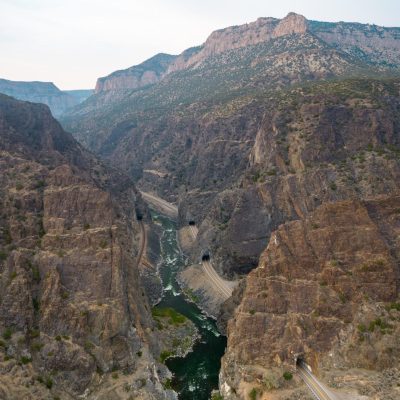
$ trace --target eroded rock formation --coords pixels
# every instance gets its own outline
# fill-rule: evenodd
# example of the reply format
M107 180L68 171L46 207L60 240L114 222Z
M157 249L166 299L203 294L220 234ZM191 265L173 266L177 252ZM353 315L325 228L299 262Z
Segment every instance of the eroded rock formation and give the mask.
M223 359L221 386L226 388L224 395L226 399L247 398L250 384L268 393L267 380L274 375L277 387L284 386L283 371L295 370L297 358L301 357L311 365L314 372L324 377L328 381L334 378L339 382L345 378L346 372L335 374L339 369L343 371L353 369L352 374L363 376L362 369L380 372L386 369L399 367L400 344L398 338L400 328L399 297L399 259L400 251L398 241L400 196L394 195L363 201L346 201L322 205L306 218L282 225L271 236L268 247L262 254L259 266L246 277L246 285L241 303L228 325L228 349ZM378 378L374 377L367 385L372 393L379 392L380 398L394 398L397 389L394 382L386 388L380 387ZM364 382L346 384L347 392L353 388L363 390Z
M1 94L0 99L0 202L1 206L0 225L0 330L2 337L0 344L0 397L4 399L74 399L83 394L88 398L119 399L127 386L129 390L136 380L150 380L148 385L140 385L136 393L156 399L169 398L160 381L162 375L155 373L156 364L151 351L158 352L157 345L151 334L153 323L148 302L139 284L137 259L140 240L137 213L146 216L146 210L138 193L128 177L105 166L78 144L70 134L65 133L45 105L20 102Z

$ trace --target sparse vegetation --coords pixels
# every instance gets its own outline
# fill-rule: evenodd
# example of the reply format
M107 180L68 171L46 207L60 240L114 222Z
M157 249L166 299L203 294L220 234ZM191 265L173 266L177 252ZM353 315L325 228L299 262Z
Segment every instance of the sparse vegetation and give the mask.
M161 352L160 357L160 362L163 363L164 363L166 359L171 357L175 354L173 352L166 350L165 350Z
M164 389L168 390L172 390L172 380L168 378L169 379L166 379L163 383L163 385Z
M152 315L154 319L161 318L167 318L169 324L176 325L184 323L186 321L186 317L171 308L166 308L154 307L152 310Z
M35 283L40 283L41 278L40 277L40 273L39 269L36 265L32 265L32 278Z
M53 386L53 382L52 378L48 377L47 379L46 377L45 386L49 389L51 389Z
M114 379L118 379L119 378L119 374L117 372L113 372L112 374L112 378Z
M2 335L2 337L6 340L12 339L11 338L13 333L11 329L10 328L6 328Z
M44 346L45 345L39 342L35 342L31 344L31 350L34 352L40 352L41 350Z

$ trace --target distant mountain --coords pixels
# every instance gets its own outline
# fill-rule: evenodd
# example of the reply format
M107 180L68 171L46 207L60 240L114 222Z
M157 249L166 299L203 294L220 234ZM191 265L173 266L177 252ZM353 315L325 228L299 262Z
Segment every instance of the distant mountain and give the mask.
M32 82L23 82L0 79L0 93L8 95L20 100L43 103L49 106L54 116L60 116L67 110L83 101L93 93L93 90L82 90L62 91L55 86L53 82L40 82L36 81Z
M80 90L64 90L63 93L65 93L71 96L76 100L78 104L83 102L84 101L94 93L94 90L92 89L84 89Z
M121 89L133 89L156 83L164 76L171 63L175 60L177 56L160 53L140 64L124 70L117 71L105 77L98 79L96 85L95 92L98 93L103 91Z

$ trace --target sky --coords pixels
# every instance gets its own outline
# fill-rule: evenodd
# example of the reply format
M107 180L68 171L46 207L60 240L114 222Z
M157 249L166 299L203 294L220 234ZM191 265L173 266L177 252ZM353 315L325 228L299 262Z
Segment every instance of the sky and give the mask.
M309 19L325 21L345 21L369 23L386 26L400 26L400 0L243 0L91 0L0 0L0 78L24 81L52 81L61 89L82 89L93 88L98 77L104 76L116 70L135 65L160 52L178 54L187 48L203 43L213 30L253 21L260 17L283 17L292 11L302 14Z

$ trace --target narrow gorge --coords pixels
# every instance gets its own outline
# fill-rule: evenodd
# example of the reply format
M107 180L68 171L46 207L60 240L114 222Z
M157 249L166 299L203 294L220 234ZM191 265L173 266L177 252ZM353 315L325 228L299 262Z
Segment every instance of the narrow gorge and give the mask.
M280 19L270 17L214 31L204 43L175 55L160 53L143 62L97 79L95 91L66 92L49 83L0 80L0 130L0 399L9 400L360 400L399 400L400 392L400 28L348 22L319 22L292 12Z

